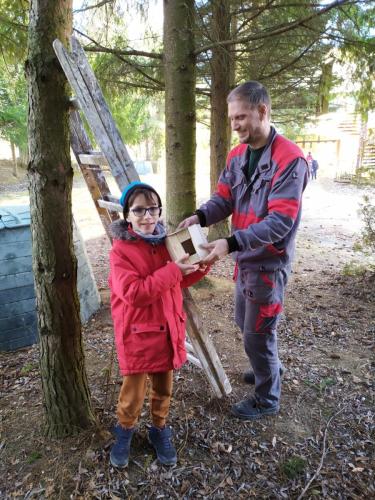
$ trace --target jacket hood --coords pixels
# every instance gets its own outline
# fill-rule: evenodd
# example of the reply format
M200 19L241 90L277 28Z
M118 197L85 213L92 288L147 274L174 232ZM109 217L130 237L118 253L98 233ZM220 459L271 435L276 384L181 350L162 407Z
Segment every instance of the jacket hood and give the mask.
M109 228L110 234L113 239L124 240L131 240L133 241L137 239L134 233L133 232L129 232L129 226L127 222L123 219L118 219L110 224Z

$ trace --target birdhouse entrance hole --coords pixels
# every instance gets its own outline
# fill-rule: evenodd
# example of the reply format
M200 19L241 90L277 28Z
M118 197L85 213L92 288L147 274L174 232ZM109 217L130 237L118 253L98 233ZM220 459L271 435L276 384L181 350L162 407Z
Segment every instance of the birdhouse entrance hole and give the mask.
M182 242L181 243L183 248L186 253L190 255L194 255L196 252L193 243L191 239L189 239Z

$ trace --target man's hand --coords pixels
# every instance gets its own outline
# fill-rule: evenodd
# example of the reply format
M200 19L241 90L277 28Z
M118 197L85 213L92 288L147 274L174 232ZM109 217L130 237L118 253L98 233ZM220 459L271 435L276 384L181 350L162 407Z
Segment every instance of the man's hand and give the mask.
M194 224L199 224L199 219L197 215L193 215L185 219L178 225L177 229L187 228L188 227Z
M226 239L220 239L212 242L208 244L201 244L201 248L208 250L210 252L209 255L202 260L202 264L210 265L227 255L229 251L228 243Z

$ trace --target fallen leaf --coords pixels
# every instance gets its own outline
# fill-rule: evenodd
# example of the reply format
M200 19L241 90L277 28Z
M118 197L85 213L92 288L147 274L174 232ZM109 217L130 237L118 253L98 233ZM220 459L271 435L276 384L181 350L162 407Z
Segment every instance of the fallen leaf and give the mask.
M330 353L329 356L332 359L341 359L341 356L337 353Z

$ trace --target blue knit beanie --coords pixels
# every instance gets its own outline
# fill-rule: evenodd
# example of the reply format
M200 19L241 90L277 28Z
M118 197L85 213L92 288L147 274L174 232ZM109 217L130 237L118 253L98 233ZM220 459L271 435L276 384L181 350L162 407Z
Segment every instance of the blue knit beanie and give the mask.
M133 181L125 187L120 198L120 203L124 209L126 209L130 195L137 189L147 189L151 191L156 194L158 200L159 206L162 206L161 200L159 195L155 189L151 186L147 184L140 181Z

